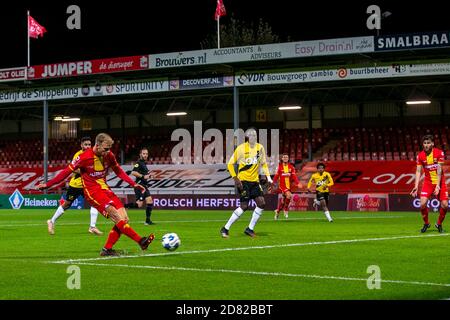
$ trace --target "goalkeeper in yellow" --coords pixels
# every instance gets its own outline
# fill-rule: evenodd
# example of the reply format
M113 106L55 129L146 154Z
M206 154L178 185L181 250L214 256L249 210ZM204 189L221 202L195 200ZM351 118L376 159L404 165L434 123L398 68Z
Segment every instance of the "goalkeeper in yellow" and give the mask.
M266 156L264 148L261 144L257 143L257 134L255 129L248 129L245 134L246 142L239 145L235 150L233 155L228 162L228 169L240 194L240 205L232 214L225 226L221 228L220 234L225 238L229 238L229 230L233 223L237 221L248 208L249 201L254 199L256 203L256 207L253 213L249 226L245 229L244 233L251 237L255 237L254 228L263 212L265 206L265 202L263 194L263 190L260 184L259 175L260 168L262 168L270 189L272 181L266 161ZM235 164L238 164L238 172L236 175Z
M325 215L329 222L334 222L331 216L328 208L329 196L329 187L335 184L329 172L325 171L325 164L321 163L317 163L317 172L312 175L307 185L308 192L311 192L311 186L314 181L316 192L316 198L313 205L315 207L322 206Z

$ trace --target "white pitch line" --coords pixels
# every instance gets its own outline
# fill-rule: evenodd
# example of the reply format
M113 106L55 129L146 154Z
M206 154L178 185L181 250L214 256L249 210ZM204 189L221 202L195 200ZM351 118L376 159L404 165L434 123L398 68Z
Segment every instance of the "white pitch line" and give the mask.
M152 269L163 270L184 271L205 272L218 273L231 273L255 275L264 276L309 278L316 279L341 280L346 281L362 281L367 282L367 278L356 278L321 275L299 274L272 272L264 272L221 269L212 269L208 268L204 269L196 268L176 267L170 266L158 266L114 264L85 263L77 263L80 265L111 267L137 268L142 269ZM450 287L450 284L442 283L436 283L415 281L389 280L381 279L381 283L405 284L410 285L433 286Z
M70 264L83 262L116 259L136 258L147 257L151 257L173 255L179 255L209 253L232 251L237 251L265 249L279 248L321 245L364 242L377 241L393 240L417 238L422 238L441 237L450 235L450 233L446 234L432 235L401 236L378 238L355 239L315 242L285 244L264 246L256 246L246 247L213 249L207 250L183 251L179 251L167 253L144 254L138 255L128 255L96 258L74 259L54 261L48 261L48 263L63 264Z
M215 220L171 220L155 221L158 223L199 223L220 222L224 222L227 220L219 219ZM367 217L339 217L335 218L335 221L341 220L364 219L387 219L398 218L402 218L405 216L387 216L383 217L375 216L369 216ZM16 224L0 225L0 229L2 227L23 227L42 226L46 226L46 221L38 224ZM305 217L301 218L290 218L284 221L294 220L292 221L309 220L323 220L323 217ZM89 224L89 222L76 222L72 223L57 223L56 226L77 225L82 225ZM263 221L273 221L273 219L268 220L260 220ZM140 224L135 222L131 221L129 222L135 224Z

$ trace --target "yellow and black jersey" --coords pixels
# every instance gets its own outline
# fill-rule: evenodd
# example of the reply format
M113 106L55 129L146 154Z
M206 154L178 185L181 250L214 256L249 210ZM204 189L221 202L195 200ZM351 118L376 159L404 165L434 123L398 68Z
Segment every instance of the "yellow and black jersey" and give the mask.
M268 167L266 161L266 156L264 147L258 143L252 148L248 142L245 142L238 146L235 150L233 155L230 159L228 163L228 169L232 178L236 176L234 165L238 164L238 175L239 180L244 181L255 182L259 182L259 170L261 166L265 175L268 176L270 175Z
M329 192L329 187L335 184L330 174L326 171L325 171L321 174L318 172L314 173L311 177L307 186L308 190L311 186L313 181L315 183L316 191L319 192L323 193L325 192Z
M75 172L74 172L72 177L68 185L74 188L83 188L82 179L81 180L81 175ZM72 160L76 159L83 151L84 150L80 150L74 155Z

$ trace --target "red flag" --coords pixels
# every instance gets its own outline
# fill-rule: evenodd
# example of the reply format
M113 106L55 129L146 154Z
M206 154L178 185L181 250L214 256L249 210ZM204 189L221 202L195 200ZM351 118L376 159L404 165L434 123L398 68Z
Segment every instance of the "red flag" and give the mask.
M29 27L29 37L35 38L36 40L39 36L43 36L44 33L48 31L42 26L33 18L30 15L29 17L28 25Z
M217 0L217 4L215 14L215 20L218 20L221 16L225 16L226 14L226 10L224 5L223 0Z

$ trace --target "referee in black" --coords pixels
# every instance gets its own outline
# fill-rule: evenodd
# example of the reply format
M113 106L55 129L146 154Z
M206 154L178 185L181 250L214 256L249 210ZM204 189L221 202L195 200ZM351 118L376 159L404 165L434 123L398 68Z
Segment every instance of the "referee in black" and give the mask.
M148 180L151 176L147 167L147 162L149 155L148 149L144 147L140 150L139 159L133 168L131 174L136 177L136 183L140 184L146 188L145 193L135 187L136 202L139 208L142 208L145 200L146 208L146 216L145 225L150 225L154 224L151 219L151 215L153 207L153 200L148 190Z

